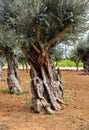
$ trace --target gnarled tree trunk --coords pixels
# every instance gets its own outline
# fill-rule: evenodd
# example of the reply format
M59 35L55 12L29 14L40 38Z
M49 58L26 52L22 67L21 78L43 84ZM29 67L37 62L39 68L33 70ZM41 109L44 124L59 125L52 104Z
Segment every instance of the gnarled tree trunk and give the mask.
M42 53L37 52L36 48L31 48L30 44L29 46L30 50L32 50L32 52L27 50L24 46L22 49L23 51L28 60L28 62L31 66L30 74L31 78L31 82L32 98L32 107L35 112L39 112L43 109L49 113L53 113L58 110L62 108L61 107L63 103L63 82L62 82L60 73L59 68L56 72L52 59L50 57L48 50L46 49L43 50Z
M41 37L41 28L39 23L38 22L35 26L36 30L36 41L34 44L31 40L28 44L24 44L22 47L22 50L26 57L28 61L28 62L31 66L30 72L31 80L32 99L32 107L35 112L40 112L44 109L46 112L51 114L60 109L61 109L63 102L63 84L60 73L59 69L57 70L56 71L52 60L49 53L49 50L51 46L51 44L54 44L63 37L66 33L72 29L72 27L73 26L69 25L60 33L54 38L49 41L48 41L44 44L42 44Z
M18 65L16 57L11 48L7 47L5 52L8 65L8 70L7 81L9 89L9 92L12 94L20 92L22 92L20 79L18 73Z
M2 55L0 58L0 80L2 80L2 74L4 63L4 57Z

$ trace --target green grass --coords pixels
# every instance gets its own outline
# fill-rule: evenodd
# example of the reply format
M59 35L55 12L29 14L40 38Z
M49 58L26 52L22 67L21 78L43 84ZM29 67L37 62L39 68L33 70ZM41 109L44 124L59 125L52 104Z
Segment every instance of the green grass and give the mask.
M80 118L80 120L86 120L86 115L83 113L81 113Z
M73 61L67 60L62 60L58 62L57 66L60 67L76 67L76 65ZM82 67L83 65L81 61L79 64L79 67Z
M74 123L75 125L76 121L75 119L74 119L72 119L72 123Z

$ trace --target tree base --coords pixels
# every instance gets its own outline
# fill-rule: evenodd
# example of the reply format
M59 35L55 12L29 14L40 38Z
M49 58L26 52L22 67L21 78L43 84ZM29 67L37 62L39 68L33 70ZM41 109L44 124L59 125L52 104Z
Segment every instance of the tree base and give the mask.
M46 112L46 113L51 114L52 114L61 109L63 104L63 82L61 80L60 73L58 71L60 70L57 70L57 74L56 71L53 71L55 79L56 80L50 80L50 79L46 73L44 68L42 67L41 66L42 78L39 77L35 75L35 77L33 77L34 73L33 75L33 71L31 68L31 83L32 97L33 95L32 100L32 110L33 108L34 112L39 113L43 110L47 111Z
M32 107L34 111L35 112L39 113L43 110L44 110L48 113L52 114L60 109L61 109L63 102L63 83L61 79L60 71L59 69L55 70L54 64L50 56L48 48L42 48L41 52L37 47L32 44L30 45L33 45L28 47L34 51L28 51L23 45L22 49L24 53L28 60L28 62L31 66L30 72L31 82L32 100Z
M7 81L9 88L9 93L11 94L15 94L19 92L23 92L20 86L20 83L19 82L13 74L12 74L8 76Z

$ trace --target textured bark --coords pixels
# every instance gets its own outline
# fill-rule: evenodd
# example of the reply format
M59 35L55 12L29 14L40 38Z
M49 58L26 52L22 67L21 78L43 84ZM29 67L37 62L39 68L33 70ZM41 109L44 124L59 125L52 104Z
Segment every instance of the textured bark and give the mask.
M4 57L2 55L0 58L0 80L2 80L2 74L4 63Z
M15 54L12 52L12 49L7 47L6 52L5 50L6 57L8 64L8 70L7 81L9 89L9 91L11 94L15 93L22 92L20 79L18 73L18 66Z
M89 74L89 53L84 61L83 59L83 64L84 72L87 74Z
M63 102L63 83L61 77L60 71L58 68L56 71L52 60L49 53L49 50L52 45L53 44L54 44L59 40L64 37L65 34L69 32L72 28L71 24L70 26L69 24L65 29L52 39L49 41L43 42L46 44L42 44L41 37L41 27L38 22L35 26L36 32L36 42L34 43L33 44L31 40L29 43L30 44L25 45L25 43L22 47L22 50L26 57L28 61L28 62L31 66L30 72L31 80L32 99L32 107L34 111L34 112L38 112L38 113L42 111L43 110L47 111L46 112L51 114L60 109L61 109Z
M59 69L57 70L55 70L53 62L50 57L47 49L43 50L42 54L41 52L40 54L35 51L35 55L29 51L28 52L24 46L22 49L24 53L28 60L28 62L31 66L30 72L31 80L32 99L32 107L35 112L40 112L44 109L47 113L53 113L58 110L62 108L61 107L63 103L63 82L62 82L60 73ZM31 57L28 56L30 55Z
M52 39L48 42L46 43L45 47L46 47L50 48L52 44L58 43L56 42L63 38L65 34L72 30L72 25L70 23L61 33L60 31L58 35L57 35Z

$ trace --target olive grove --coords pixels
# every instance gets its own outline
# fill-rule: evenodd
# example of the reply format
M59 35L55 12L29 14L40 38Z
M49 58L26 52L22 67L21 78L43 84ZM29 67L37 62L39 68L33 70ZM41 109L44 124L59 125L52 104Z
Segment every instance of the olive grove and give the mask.
M13 42L10 42L10 46L14 43L19 46L22 50L28 62L31 66L30 73L31 80L32 100L32 107L35 113L36 112L40 112L44 109L47 113L53 113L58 110L62 108L61 107L63 103L63 94L64 96L63 83L61 77L60 71L59 68L56 72L54 64L52 58L51 60L50 51L51 47L53 47L58 43L60 43L66 34L69 33L69 35L77 30L78 32L77 26L80 22L82 24L87 13L85 10L86 10L89 2L88 0L39 0L11 0L5 1L7 0L1 0L1 5L0 3L1 9L0 18L0 25L4 27L3 28L1 32L3 32L5 26L7 32L10 31L16 36L9 36L13 39ZM8 47L9 54L13 52ZM11 60L11 57L6 57L10 59L7 60ZM14 38L16 37L16 41Z

